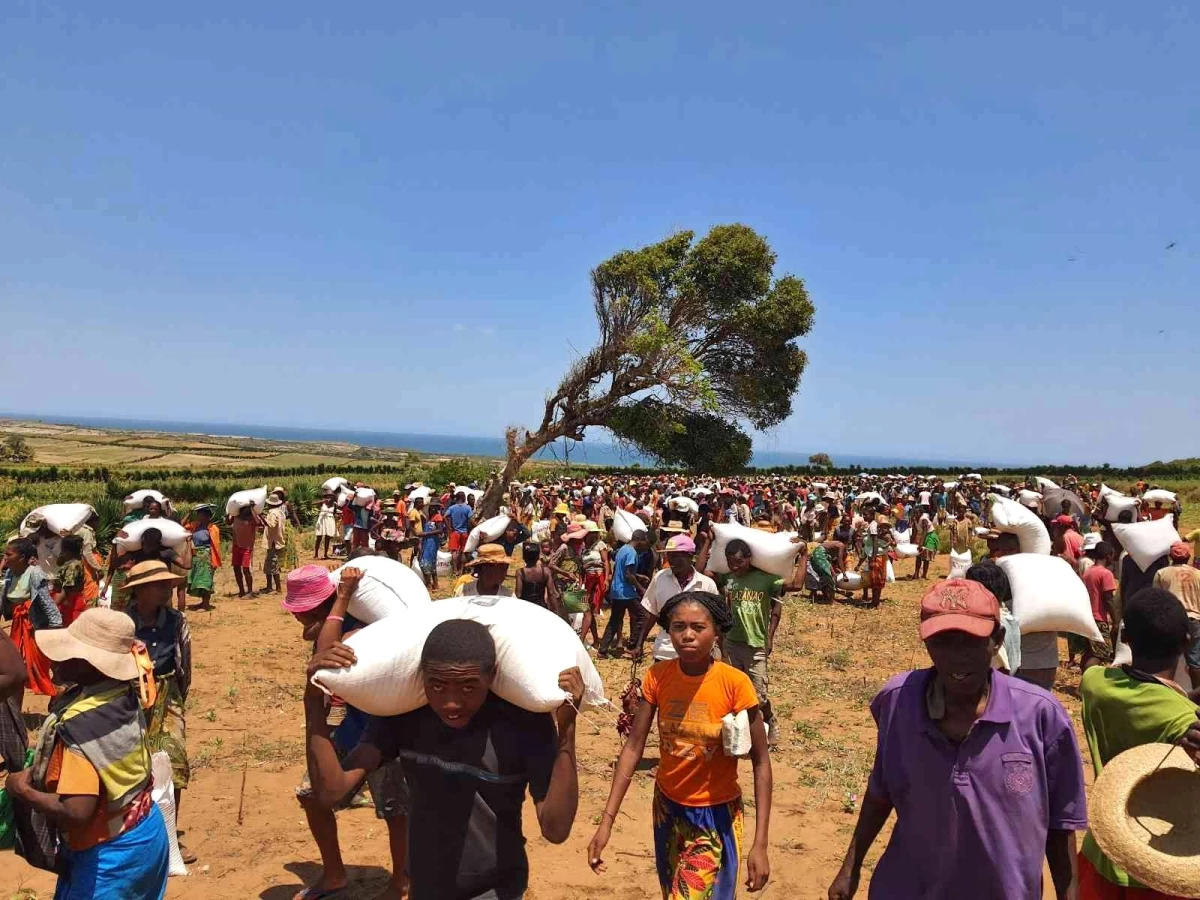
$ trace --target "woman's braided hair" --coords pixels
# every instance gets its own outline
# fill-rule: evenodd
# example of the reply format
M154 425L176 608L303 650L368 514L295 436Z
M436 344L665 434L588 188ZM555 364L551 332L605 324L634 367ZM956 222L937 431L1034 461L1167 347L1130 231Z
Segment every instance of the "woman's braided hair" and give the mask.
M669 623L672 614L677 607L685 603L694 603L706 608L718 632L723 634L732 629L734 623L732 614L725 600L717 594L698 590L691 590L678 593L668 600L659 614L657 624L665 630L669 630Z

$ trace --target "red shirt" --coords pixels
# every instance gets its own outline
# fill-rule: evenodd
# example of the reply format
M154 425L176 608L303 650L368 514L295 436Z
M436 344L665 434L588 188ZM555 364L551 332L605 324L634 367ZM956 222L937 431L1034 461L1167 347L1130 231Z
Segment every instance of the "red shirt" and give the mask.
M1082 534L1073 529L1069 529L1064 534L1064 539L1070 554L1077 561L1082 555L1082 551L1084 539Z
M1097 563L1086 571L1082 577L1084 584L1088 591L1094 619L1098 622L1109 622L1110 618L1109 611L1103 601L1104 592L1116 591L1116 581L1112 572L1104 566Z

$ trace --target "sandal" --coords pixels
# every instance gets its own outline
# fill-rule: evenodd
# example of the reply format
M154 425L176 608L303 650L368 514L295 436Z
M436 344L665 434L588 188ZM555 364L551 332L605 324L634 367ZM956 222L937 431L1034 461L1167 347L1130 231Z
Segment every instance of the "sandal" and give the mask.
M185 865L190 865L196 863L198 859L196 854L188 849L183 843L178 843L178 847L181 858Z

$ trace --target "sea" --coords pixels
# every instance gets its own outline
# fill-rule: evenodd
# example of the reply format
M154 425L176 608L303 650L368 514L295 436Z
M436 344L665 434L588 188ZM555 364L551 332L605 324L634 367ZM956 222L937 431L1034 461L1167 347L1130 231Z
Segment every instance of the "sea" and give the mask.
M308 427L82 416L62 416L10 413L0 413L3 418L96 428L239 437L298 442L339 442L365 446L403 449L431 455L501 458L505 455L505 443L502 437L370 431ZM618 443L599 437L579 442L558 442L542 449L536 458L544 460L567 460L584 464L620 466L652 466L654 461ZM829 452L838 467L880 468L910 466L968 467L989 464L978 461ZM755 450L751 462L754 467L766 468L807 464L811 451Z

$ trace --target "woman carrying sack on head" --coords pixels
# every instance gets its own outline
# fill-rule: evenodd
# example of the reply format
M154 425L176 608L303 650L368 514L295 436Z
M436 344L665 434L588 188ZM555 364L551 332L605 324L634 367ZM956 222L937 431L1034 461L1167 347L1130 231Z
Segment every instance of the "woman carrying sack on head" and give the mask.
M0 587L0 611L12 621L10 636L25 662L28 687L35 693L53 697L56 691L52 680L49 661L38 648L35 638L37 631L62 628L61 612L50 594L50 585L43 571L36 566L37 550L33 542L22 538L8 542L4 552L4 572Z
M34 633L38 646L53 663L55 682L71 686L53 700L29 769L9 774L6 787L15 797L52 821L62 833L55 900L163 900L168 876L168 842L165 821L152 800L151 752L147 743L143 706L151 701L154 687L148 679L149 661L136 639L130 617L112 609L86 609L68 629L46 629Z
M191 510L184 519L183 525L191 532L192 560L187 579L187 595L200 598L200 602L192 609L201 610L211 610L211 596L215 589L214 578L215 570L221 566L219 528L212 520L212 506L200 505Z
M186 746L185 706L191 678L191 639L186 616L171 606L171 596L184 577L173 574L165 563L157 561L140 562L132 568L122 589L130 598L125 612L134 622L136 638L145 646L153 666L156 698L150 711L146 739L151 752L165 751L171 762L177 824L182 790L187 788L191 776ZM180 844L180 854L186 864L195 862L196 857Z

